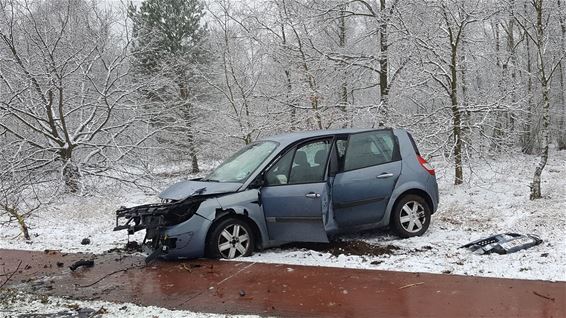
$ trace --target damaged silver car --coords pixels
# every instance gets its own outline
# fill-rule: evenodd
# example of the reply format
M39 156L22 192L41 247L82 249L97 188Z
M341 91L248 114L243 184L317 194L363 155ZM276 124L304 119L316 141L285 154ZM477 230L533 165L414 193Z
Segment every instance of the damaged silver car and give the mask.
M189 180L174 184L160 194L162 203L118 209L115 230L127 230L130 235L141 230L147 231L143 245L151 252L148 261L157 257L169 259L209 257L216 258L232 258L251 255L253 251L292 242L328 242L330 236L342 233L390 226L401 238L421 235L427 230L438 204L438 190L434 169L421 156L411 135L403 129L343 129L302 132L270 137L250 144L232 156L204 178Z

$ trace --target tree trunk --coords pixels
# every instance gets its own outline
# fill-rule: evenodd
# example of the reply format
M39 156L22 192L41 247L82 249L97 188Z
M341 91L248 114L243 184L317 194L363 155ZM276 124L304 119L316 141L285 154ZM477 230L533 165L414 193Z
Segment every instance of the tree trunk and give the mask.
M310 91L309 92L310 96L309 97L311 104L311 109L314 115L315 124L313 125L315 129L323 129L322 118L319 111L319 98L318 85L316 79L311 72L309 68L307 56L304 49L301 37L295 27L292 26L292 30L294 34L297 41L298 50L301 56L301 61L304 74L307 83L308 83ZM310 121L311 117L309 115L309 124L313 124Z
M197 152L195 142L195 138L194 133L192 129L192 120L193 120L191 112L192 107L188 100L189 96L189 91L188 84L184 78L184 73L178 74L179 80L178 84L179 88L179 94L181 101L180 107L182 107L181 112L183 115L185 123L185 131L188 144L189 155L191 159L192 168L190 173L198 173L200 172L197 155L196 154Z
M296 130L296 107L295 103L291 100L292 98L292 87L291 76L290 72L287 68L284 72L286 77L287 90L287 94L286 99L289 106L290 116L290 130L292 131Z
M560 100L562 111L559 119L558 126L557 146L558 150L566 150L566 93L564 69L564 63L562 60L559 71L561 93L560 95ZM566 46L562 48L565 53L566 51Z
M467 65L464 48L462 48L460 59L461 63L461 86L463 103L462 124L461 122L462 129L461 134L466 143L469 148L473 146L472 144L473 140L472 131L470 127L471 120L471 114L468 108L469 104L469 96L467 82ZM472 155L470 152L470 157Z
M507 85L509 92L511 100L511 107L515 106L517 102L516 93L516 80L517 56L515 53L515 41L514 32L515 28L514 9L514 0L511 0L509 4L509 12L507 30L507 55L505 65L507 68L511 62L510 74L511 78L511 83ZM507 110L508 124L508 130L513 134L515 130L515 115L514 111ZM506 142L510 145L514 144L514 139L508 138Z
M451 66L450 64L451 78L450 82L451 88L450 94L451 102L451 107L453 119L454 152L455 164L455 186L463 183L462 151L462 142L461 115L458 103L457 68L457 44L453 43L451 46Z
M342 75L342 81L340 89L340 109L343 114L343 119L342 128L347 128L349 120L348 119L348 109L347 107L349 103L348 99L348 95L347 74L345 69ZM338 31L339 39L339 47L344 50L346 43L346 33L345 8L345 4L340 6L339 26L339 33Z
M559 95L561 106L561 113L558 124L557 148L560 150L566 150L566 97L565 74L566 64L564 60L560 62L559 71L560 84L561 92ZM566 8L562 9L562 1L558 0L559 21L561 30L561 46L562 52L566 52L566 23L564 20L564 11Z
M495 109L494 113L495 121L491 139L490 148L491 151L500 151L500 142L503 135L502 125L503 116L501 111ZM495 32L495 41L496 61L496 65L497 69L501 69L502 75L502 79L505 80L507 75L507 65L505 64L501 65L500 55L500 41L499 24L493 24L492 27ZM506 86L501 79L498 84L499 90L505 97Z
M387 125L389 113L389 94L388 71L388 32L387 28L388 20L386 16L386 0L380 0L380 10L381 14L379 24L379 46L380 50L379 59L380 71L379 76L380 98L380 117L378 125L383 126Z
M550 116L549 111L550 107L549 90L547 81L544 78L541 82L542 86L543 98L543 109L542 132L542 139L543 143L542 152L541 156L540 161L535 170L531 187L530 199L532 200L542 198L541 187L541 175L547 163L549 155L549 131L548 131L550 120Z
M191 151L191 155L192 167L191 173L199 173L200 171L198 161L196 154L193 149L193 151Z
M28 227L25 221L25 219L22 213L20 213L16 207L6 206L4 206L4 208L8 213L10 215L16 219L20 228L21 233L24 237L24 239L29 241L31 239L29 233Z
M541 175L547 163L549 154L549 141L550 107L549 84L549 78L551 74L547 77L545 66L544 51L544 29L542 17L543 11L543 0L535 0L533 4L534 4L537 17L536 25L537 35L537 44L536 42L539 62L539 70L543 101L542 118L542 152L539 164L538 165L535 170L531 187L530 199L532 200L541 198Z
M292 87L291 72L287 67L284 71L286 82L286 100L288 104L289 108L290 116L290 130L292 131L296 130L296 105L294 101L292 101ZM286 33L284 24L282 22L281 26L282 44L283 48L287 47Z
M314 111L314 114L316 123L316 127L319 129L323 129L322 118L319 111L319 97L317 93L315 92L311 97L311 106ZM310 82L314 82L314 77L313 77L309 75L309 77L312 79L308 81Z
M80 173L79 169L72 159L72 148L68 147L60 150L59 152L59 156L63 164L62 171L63 177L67 190L72 193L76 193L80 187Z
M521 140L521 144L522 152L526 154L533 154L535 149L535 145L534 145L536 137L533 128L533 122L534 118L533 114L534 110L533 101L533 96L532 71L532 62L530 44L531 40L526 36L527 65L527 93L528 97L527 114L527 118L524 130L522 134ZM528 11L526 1L524 5L525 15Z
M191 173L199 173L200 171L198 161L196 148L195 144L195 140L191 127L188 128L187 138L192 165L192 168Z

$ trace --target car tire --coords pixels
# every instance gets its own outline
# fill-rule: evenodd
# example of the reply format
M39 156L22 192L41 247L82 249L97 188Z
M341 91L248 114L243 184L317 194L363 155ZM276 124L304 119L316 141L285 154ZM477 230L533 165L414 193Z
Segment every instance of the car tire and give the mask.
M431 217L431 210L425 199L417 195L411 194L403 197L397 203L391 216L391 222L393 229L398 236L405 238L419 236L425 233L430 225Z
M229 217L214 225L208 237L207 246L207 255L212 258L220 259L221 258L230 259L245 256L249 256L253 253L255 246L255 238L251 226L246 222L237 218Z

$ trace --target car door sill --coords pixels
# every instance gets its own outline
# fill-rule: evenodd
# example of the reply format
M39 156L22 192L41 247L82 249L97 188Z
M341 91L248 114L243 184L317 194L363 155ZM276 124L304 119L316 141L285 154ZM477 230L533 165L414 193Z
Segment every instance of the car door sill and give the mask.
M272 223L278 223L299 222L321 222L322 220L322 216L320 217L314 217L316 216L311 217L307 216L303 217L298 216L296 217L268 217L266 218L267 222Z

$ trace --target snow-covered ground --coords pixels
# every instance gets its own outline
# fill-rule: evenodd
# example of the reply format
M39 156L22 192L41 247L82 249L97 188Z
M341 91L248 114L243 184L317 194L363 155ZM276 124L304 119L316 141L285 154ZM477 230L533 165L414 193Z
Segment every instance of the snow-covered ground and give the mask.
M401 240L386 231L381 231L345 236L345 240L355 239L378 245L393 245L399 248L392 253L378 256L334 255L303 249L271 249L252 255L247 261L419 272L444 273L497 277L566 281L566 200L566 151L552 151L548 165L544 171L542 188L545 198L533 201L528 200L530 182L538 157L524 155L518 152L502 155L497 160L477 159L471 170L466 170L466 184L453 186L452 168L437 164L441 203L425 236ZM80 197L65 196L47 206L33 218L29 220L33 242L25 242L20 238L16 227L2 228L0 232L0 248L25 249L33 250L58 249L63 251L100 253L115 247L123 247L127 240L125 232L113 232L115 209L121 205L127 206L156 201L155 197L148 196L139 191L117 189L110 187L99 195ZM458 247L473 240L504 232L530 233L540 236L544 241L541 245L509 255L477 255ZM81 246L81 240L86 237L90 238L93 244ZM129 239L141 241L144 233L139 233Z
M49 297L29 294L8 290L0 291L0 317L18 317L24 314L28 317L35 315L39 317L98 317L102 316L106 318L116 317L123 318L131 317L134 318L152 318L156 317L163 318L217 318L228 317L224 315L176 310L170 310L163 308L151 306L139 306L134 304L114 303L102 301L80 301L56 297ZM229 317L255 317L259 316L237 315L230 315Z
M305 250L290 250L272 249L252 256L249 261L295 264L419 272L443 273L508 278L560 281L566 281L566 198L566 151L553 152L543 175L543 199L529 201L529 185L538 157L514 153L492 160L476 164L472 169L464 172L473 176L463 185L453 186L453 169L437 169L440 192L440 206L427 233L421 237L400 239L387 232L376 232L345 236L345 240L361 240L371 244L392 245L399 247L393 254L374 257L341 255L335 258L329 254ZM493 254L487 255L477 255L459 247L467 242L504 232L510 232L536 234L544 240L542 244L529 249L506 255Z

